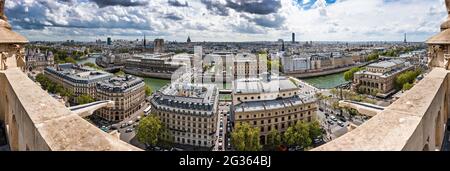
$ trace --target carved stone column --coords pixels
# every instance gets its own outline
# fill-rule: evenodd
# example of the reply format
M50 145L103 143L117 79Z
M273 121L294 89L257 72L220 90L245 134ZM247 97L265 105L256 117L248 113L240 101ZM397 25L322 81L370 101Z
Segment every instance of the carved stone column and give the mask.
M10 65L9 67L14 67L16 66L24 69L26 65L24 58L24 48L23 44L28 43L28 40L24 37L12 31L11 25L8 23L7 18L4 12L4 5L6 0L0 0L0 57L0 70L5 70L8 68L8 64ZM16 58L13 60L9 59L12 57ZM16 61L17 62L14 64L10 62Z
M437 67L444 68L448 70L450 70L450 37L450 17L441 25L441 32L438 34L432 37L426 42L429 46L428 51L428 65L430 68ZM449 16L450 16L450 4L450 0L445 0L445 2Z

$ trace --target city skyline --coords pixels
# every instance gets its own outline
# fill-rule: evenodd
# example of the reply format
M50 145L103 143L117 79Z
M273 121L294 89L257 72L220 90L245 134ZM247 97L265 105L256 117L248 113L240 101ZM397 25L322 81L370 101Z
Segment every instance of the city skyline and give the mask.
M183 0L161 0L157 1L137 0L116 1L80 0L20 0L16 1L7 1L5 5L8 18L15 30L26 36L32 41L62 41L66 40L89 41L111 37L115 39L142 39L143 35L147 35L147 39L163 38L169 41L185 42L189 35L193 42L211 41L218 42L275 41L279 39L291 40L291 33L296 33L296 41L403 41L405 32L408 36L408 41L421 42L439 31L437 28L446 16L443 0L368 0L363 2L355 0L253 0L249 1L231 0L214 1L204 0L187 1Z

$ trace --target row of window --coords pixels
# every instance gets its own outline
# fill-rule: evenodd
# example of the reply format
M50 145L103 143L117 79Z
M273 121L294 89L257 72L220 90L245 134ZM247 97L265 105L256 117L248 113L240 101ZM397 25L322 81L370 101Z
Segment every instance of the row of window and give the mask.
M259 126L256 121L252 122L247 121L248 124L254 127L256 127L260 128L260 131L263 132L268 132L272 130L273 129L278 130L278 131L286 129L292 125L294 125L297 121L310 122L312 121L312 117L310 115L307 119L303 119L293 120L281 123L275 124L277 123L272 124L268 126L264 125L263 126ZM239 121L236 123L240 124L244 123Z
M213 122L214 120L214 118L208 118L204 117L202 118L187 116L181 116L176 114L172 114L170 115L166 113L162 112L157 112L158 115L162 118L166 117L169 118L175 119L175 118L179 120L182 119L180 120L187 121L192 121L197 122L195 121L202 122L202 119L204 123L208 122Z
M193 145L197 145L202 146L200 145L207 146L208 146L207 141L195 140L188 139L177 137L176 142L176 143L185 144ZM211 141L210 144L213 144L213 141Z
M259 99L258 100L262 99L261 98L261 96L256 96L258 97L252 96L248 97L243 97L244 102L246 100L252 99L251 100ZM263 96L264 99L267 99L269 97L269 98L273 98L274 97L273 95L269 95L269 96ZM286 93L283 93L281 97L285 97L286 95ZM237 97L237 100L240 101L241 101L241 97ZM288 96L292 96L292 93L288 93ZM294 92L294 95L297 95L297 92ZM277 97L280 97L279 93Z
M292 112L303 111L303 107L299 107L301 108L298 111L296 107L295 109L294 107L294 110L284 110L279 113L280 112L274 112L274 116L278 116L279 114L284 115L286 111L288 114ZM262 112L259 116L256 114L253 115L253 119L257 118L261 118L265 117L265 114L263 113ZM238 118L241 119L243 119L243 115L242 114L238 114ZM245 119L250 119L251 114L247 114ZM303 117L304 113L300 113L302 114L293 115L296 117L298 116L296 115L301 115L298 117ZM272 115L272 113L267 113L267 117L271 117ZM310 104L305 110L309 109L311 108ZM312 114L311 113L311 111L307 111L308 115ZM291 116L287 116L289 117Z

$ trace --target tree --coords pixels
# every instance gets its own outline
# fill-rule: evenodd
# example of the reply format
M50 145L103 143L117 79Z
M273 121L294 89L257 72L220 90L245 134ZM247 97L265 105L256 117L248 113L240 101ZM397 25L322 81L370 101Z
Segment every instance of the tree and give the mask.
M124 76L126 74L122 71L120 71L114 74L117 76Z
M320 123L316 120L308 124L309 128L309 134L311 139L314 139L322 135L322 129Z
M345 108L345 109L350 115L354 117L354 116L361 115L359 113L356 109L350 108Z
M162 139L163 135L163 133L165 133L163 125L160 119L154 115L150 115L142 119L139 123L138 127L136 131L136 136L139 142L147 144L153 146L157 145L160 140Z
M275 149L277 147L282 144L282 139L281 135L276 129L272 129L269 133L267 137L267 144L271 149Z
M79 105L87 104L90 103L95 102L95 99L89 95L82 95L78 97L77 96L76 101L77 101Z
M354 73L355 73L362 70L364 68L357 67L355 68L353 68L348 71L344 73L344 79L347 81L352 81L354 78Z
M378 60L379 58L379 54L376 52L374 52L369 55L368 56L368 61Z
M73 93L67 89L66 90L63 86L56 83L47 78L44 74L41 73L36 75L36 81L40 83L42 88L45 90L49 91L48 92L56 94L57 93L62 96L69 97L69 98L73 97Z
M98 70L101 70L102 68L93 63L89 62L85 62L87 63L84 63L84 65Z
M422 70L418 69L414 71L407 71L399 75L395 80L395 86L398 90L401 89L411 87L415 80L422 72ZM406 85L408 83L412 85L408 85L405 88L405 83Z
M288 128L284 134L284 140L287 145L292 146L300 146L304 148L305 148L311 145L312 141L312 140L310 137L309 128L308 124L307 124L302 121L298 121L296 124Z
M76 64L77 63L76 60L75 60L71 57L67 57L64 59L66 63L71 63Z
M406 82L403 86L402 90L407 91L405 90L410 90L413 86L413 84L407 83Z
M153 92L150 86L146 85L145 88L145 92L146 96L150 96L152 93Z
M257 151L261 150L262 147L260 143L260 132L258 128L255 128L251 127L248 123L244 123L242 124L240 123L236 125L236 129L231 133L231 139L232 143L236 150L241 151Z

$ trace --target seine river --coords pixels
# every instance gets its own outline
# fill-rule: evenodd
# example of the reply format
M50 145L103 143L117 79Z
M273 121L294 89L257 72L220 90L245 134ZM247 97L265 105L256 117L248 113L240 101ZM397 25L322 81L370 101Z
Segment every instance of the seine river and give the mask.
M145 84L151 87L153 91L157 91L164 86L170 83L170 80L161 79L153 78L144 78ZM88 58L80 60L77 61L78 64L83 64L89 62L96 64L95 63L95 59L97 58L90 57L92 58Z
M320 89L328 89L333 88L346 82L344 78L344 72L340 73L330 75L301 79L306 82ZM146 84L150 86L154 92L158 90L164 86L170 83L170 80L161 79L153 78L144 78ZM82 63L90 62L95 64L95 58L89 58L78 61L78 63ZM226 86L228 89L230 85L227 84Z
M317 88L322 89L330 89L340 85L346 82L344 78L344 72L340 73L339 73L323 76L315 77L303 79L300 79L308 83Z

